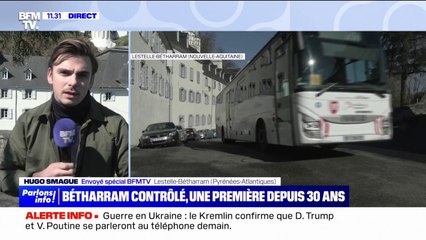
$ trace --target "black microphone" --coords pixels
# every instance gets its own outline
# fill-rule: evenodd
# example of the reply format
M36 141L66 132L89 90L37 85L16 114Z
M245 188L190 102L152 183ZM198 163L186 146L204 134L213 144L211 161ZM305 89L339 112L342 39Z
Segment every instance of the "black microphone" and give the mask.
M61 154L61 162L73 162L71 154L71 148L77 143L79 138L78 135L78 128L76 123L72 120L68 118L62 118L55 123L53 130L53 136L55 144L59 147Z

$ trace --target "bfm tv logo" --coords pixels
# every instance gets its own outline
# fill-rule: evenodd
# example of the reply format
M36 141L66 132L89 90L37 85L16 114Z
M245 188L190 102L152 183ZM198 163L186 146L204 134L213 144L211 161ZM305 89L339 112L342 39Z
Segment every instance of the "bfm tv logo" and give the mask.
M18 16L18 20L22 22L24 25L24 29L27 30L37 30L40 28L37 26L37 22L41 20L41 13L39 12L19 12Z

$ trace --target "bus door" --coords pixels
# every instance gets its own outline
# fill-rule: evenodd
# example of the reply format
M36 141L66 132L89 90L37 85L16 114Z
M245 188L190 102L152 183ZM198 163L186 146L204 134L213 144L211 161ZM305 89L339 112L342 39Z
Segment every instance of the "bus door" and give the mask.
M276 125L278 144L283 145L293 145L292 136L292 129L290 101L290 92L289 75L288 44L283 42L279 47L275 49L275 55L274 53L275 61L275 79L276 109Z

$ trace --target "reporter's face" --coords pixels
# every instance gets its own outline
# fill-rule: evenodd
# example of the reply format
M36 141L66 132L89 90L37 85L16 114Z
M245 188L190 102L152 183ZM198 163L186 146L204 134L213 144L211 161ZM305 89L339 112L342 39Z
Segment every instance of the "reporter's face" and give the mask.
M85 97L93 84L92 68L91 63L89 57L77 56L73 56L63 61L57 65L53 65L53 67L48 69L48 81L52 86L55 99L60 103L66 106L74 106L80 103Z

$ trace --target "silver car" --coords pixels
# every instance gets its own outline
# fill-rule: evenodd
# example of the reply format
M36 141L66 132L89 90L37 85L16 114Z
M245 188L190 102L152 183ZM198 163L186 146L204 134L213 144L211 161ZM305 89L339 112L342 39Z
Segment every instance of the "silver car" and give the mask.
M169 145L181 145L181 138L179 132L174 123L170 122L163 122L161 123L157 123L149 125L142 133L142 135L139 141L139 147L143 148L144 147L164 146Z

